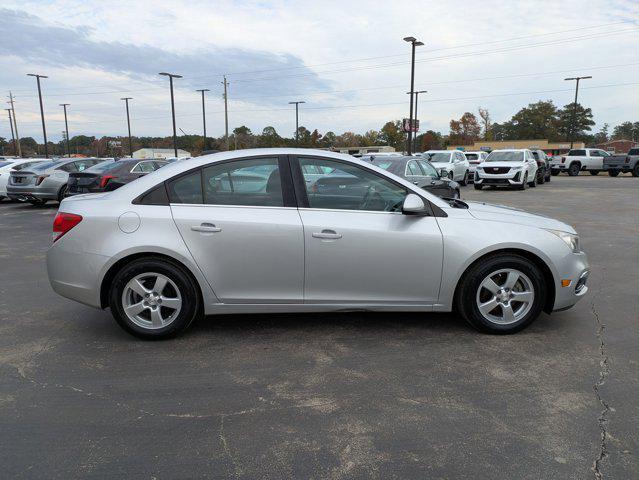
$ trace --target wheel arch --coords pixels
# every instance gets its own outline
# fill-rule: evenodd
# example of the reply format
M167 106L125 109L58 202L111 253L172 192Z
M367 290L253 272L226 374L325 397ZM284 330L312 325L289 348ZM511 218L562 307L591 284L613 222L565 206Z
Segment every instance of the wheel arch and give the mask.
M547 288L545 302L543 307L543 311L550 314L553 310L556 294L556 288L555 279L551 269L546 262L539 256L533 252L524 249L516 248L501 248L503 249L494 250L483 254L470 263L459 277L456 284L453 299L453 307L456 308L458 304L458 298L461 284L472 268L479 262L487 258L507 254L513 254L521 256L533 262L541 271Z
M190 268L181 261L169 255L156 252L136 252L125 256L119 259L110 266L102 278L100 285L100 305L102 309L106 308L109 303L109 292L111 284L117 273L126 265L134 261L145 258L162 260L175 266L181 270L190 277L196 287L200 301L200 305L203 305L204 299L204 294L199 280L193 273Z

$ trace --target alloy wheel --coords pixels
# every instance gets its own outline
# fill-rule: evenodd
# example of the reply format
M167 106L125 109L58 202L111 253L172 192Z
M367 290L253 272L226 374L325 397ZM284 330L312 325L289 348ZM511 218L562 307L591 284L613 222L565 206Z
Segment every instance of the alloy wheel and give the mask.
M143 273L132 278L126 285L122 294L122 306L125 314L133 323L142 328L152 330L163 328L171 324L180 313L182 306L182 300L180 292L176 284L165 275L157 273Z
M488 275L480 284L476 294L476 301L479 311L484 318L493 323L503 325L515 323L523 319L532 308L535 296L533 285L529 278L524 274L516 269L506 268L494 272Z

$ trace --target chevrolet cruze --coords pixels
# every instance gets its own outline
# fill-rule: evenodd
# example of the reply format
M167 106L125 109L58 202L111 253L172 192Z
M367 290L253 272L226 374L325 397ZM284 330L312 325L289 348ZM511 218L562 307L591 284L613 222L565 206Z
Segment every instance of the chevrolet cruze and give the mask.
M257 149L202 156L169 165L112 192L65 198L53 223L53 243L47 254L48 275L53 289L64 296L96 308L109 308L117 322L127 331L143 338L162 338L178 334L203 315L224 313L345 311L350 310L432 312L458 311L471 325L484 332L511 333L523 329L542 313L568 309L587 293L588 263L574 228L559 221L509 208L436 197L405 180L371 164L346 155L303 149ZM327 189L325 179L332 179Z

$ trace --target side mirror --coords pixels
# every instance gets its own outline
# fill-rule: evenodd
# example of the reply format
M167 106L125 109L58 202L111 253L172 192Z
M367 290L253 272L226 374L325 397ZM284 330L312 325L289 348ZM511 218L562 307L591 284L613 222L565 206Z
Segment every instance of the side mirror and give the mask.
M414 214L422 214L427 212L426 207L424 202L421 197L415 194L411 193L405 197L402 207L402 213L407 215Z

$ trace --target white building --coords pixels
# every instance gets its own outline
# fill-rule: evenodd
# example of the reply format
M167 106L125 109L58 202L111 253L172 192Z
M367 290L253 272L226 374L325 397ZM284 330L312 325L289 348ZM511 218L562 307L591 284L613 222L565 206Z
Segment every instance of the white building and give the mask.
M142 148L133 152L132 157L136 159L160 159L175 158L175 154L174 149L145 148L144 148ZM177 150L178 154L177 157L180 158L187 157L191 157L191 154L187 151L180 149Z

